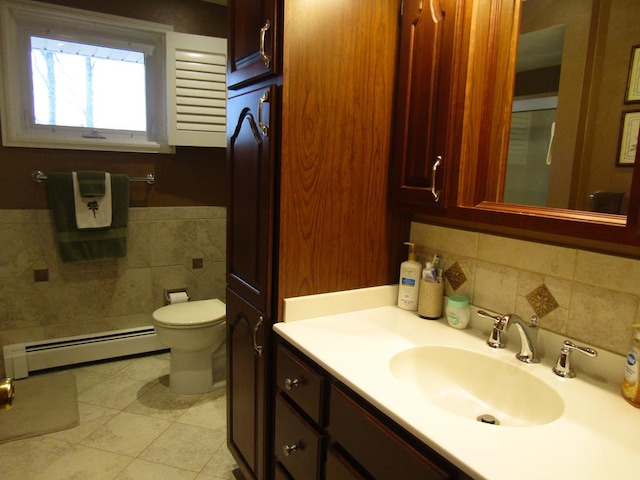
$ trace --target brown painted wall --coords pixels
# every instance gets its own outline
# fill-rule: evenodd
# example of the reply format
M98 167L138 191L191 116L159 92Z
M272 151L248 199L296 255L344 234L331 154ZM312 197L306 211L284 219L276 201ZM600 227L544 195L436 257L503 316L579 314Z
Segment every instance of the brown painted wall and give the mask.
M31 181L31 172L38 170L46 172L90 169L129 174L131 176L146 176L149 172L156 175L156 184L151 187L143 183L133 183L131 189L131 206L182 206L203 205L226 206L226 149L187 147L176 147L176 154L152 154L7 147L0 144L0 209L34 209L47 208L45 186ZM106 2L96 2L92 0L49 0L45 2L173 25L175 30L179 32L222 37L226 37L226 7L196 0L113 0Z

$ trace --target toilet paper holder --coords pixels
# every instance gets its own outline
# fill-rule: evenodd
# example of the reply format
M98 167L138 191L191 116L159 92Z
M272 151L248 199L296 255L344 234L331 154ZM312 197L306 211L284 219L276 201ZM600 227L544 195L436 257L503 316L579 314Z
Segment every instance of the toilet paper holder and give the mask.
M187 301L190 301L190 295L189 295L186 287L181 287L179 288L169 289L165 289L164 292L164 305L167 305L171 304L171 299L170 294L175 294L184 293L186 296Z

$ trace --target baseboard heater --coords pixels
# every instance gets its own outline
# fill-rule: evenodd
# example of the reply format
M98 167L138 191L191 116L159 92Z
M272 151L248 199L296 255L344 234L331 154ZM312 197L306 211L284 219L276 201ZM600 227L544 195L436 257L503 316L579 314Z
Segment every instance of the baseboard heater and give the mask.
M169 349L166 345L159 341L155 332L153 326L147 326L99 333L34 342L5 345L3 349L5 370L6 376L16 379L28 377L29 373L58 367L67 366L126 356L164 350Z

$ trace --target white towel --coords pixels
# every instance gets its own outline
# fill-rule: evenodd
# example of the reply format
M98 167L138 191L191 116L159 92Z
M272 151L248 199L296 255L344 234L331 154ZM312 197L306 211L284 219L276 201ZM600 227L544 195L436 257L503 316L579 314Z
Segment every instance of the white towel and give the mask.
M111 178L109 173L105 173L105 195L101 197L81 197L76 172L72 172L76 223L78 229L90 229L110 227L112 222Z

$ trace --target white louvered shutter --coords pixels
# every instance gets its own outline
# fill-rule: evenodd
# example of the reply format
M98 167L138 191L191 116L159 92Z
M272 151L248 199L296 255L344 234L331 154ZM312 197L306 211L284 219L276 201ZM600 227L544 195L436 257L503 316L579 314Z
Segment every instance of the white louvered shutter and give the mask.
M227 39L172 32L167 35L168 139L170 145L221 147L226 147L226 65Z

